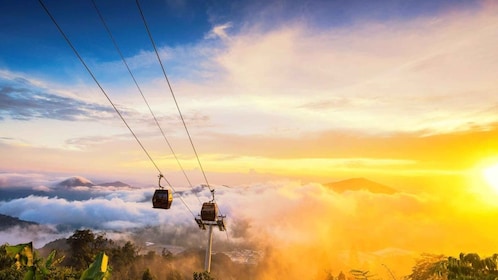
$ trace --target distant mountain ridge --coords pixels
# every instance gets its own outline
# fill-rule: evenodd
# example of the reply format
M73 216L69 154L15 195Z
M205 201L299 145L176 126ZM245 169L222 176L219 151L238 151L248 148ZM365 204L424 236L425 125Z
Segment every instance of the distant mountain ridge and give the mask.
M105 186L110 187L108 186L119 187L129 187L131 186L127 184L120 181L116 181L114 182L106 183L96 184L99 186Z
M337 192L341 193L347 191L354 191L365 190L374 193L392 194L397 192L397 190L379 183L369 180L365 178L351 178L353 179L348 179L336 182L327 183L323 185Z
M72 177L67 179L63 181L56 184L57 189L58 188L67 188L82 187L80 186L87 187L100 186L111 187L109 186L118 187L129 187L131 186L127 184L120 181L111 182L107 183L95 184L90 180L80 176L74 176Z
M39 224L35 222L25 221L18 218L6 215L0 214L0 231L2 231L15 226L26 227L32 225L37 225Z

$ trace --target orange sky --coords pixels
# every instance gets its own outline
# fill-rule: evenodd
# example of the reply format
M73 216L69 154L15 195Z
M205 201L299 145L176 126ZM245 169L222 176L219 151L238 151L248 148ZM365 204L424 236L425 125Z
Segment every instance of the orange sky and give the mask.
M271 253L277 256L297 256L293 259L275 258L274 269L284 269L289 263L304 262L320 273L332 264L372 267L379 272L383 260L399 273L406 273L414 257L425 251L449 254L474 251L490 254L496 247L498 195L483 179L482 170L498 163L498 8L495 1L479 1L470 7L454 5L433 13L383 19L359 18L345 25L317 26L300 17L259 23L260 18L239 25L233 22L213 24L208 34L189 44L160 45L159 50L167 65L175 65L171 81L201 162L211 184L236 187L220 199L236 217L246 217L254 226L248 231L256 243L267 244L276 238L284 244ZM0 171L4 174L26 174L51 173L120 180L139 186L156 185L158 172L126 128L113 112L97 87L82 74L69 83L43 72L17 69L0 61L0 85L5 93L15 88L59 100L56 112L65 112L67 103L81 105L83 113L70 113L68 120L52 117L37 102L22 99L5 101L0 107ZM88 52L88 59L104 78L103 85L163 173L179 190L188 187L178 165L151 119L147 108L131 83L123 78L115 81L101 72L119 71L120 61L111 59L101 61ZM162 76L143 74L143 87L179 160L194 184L204 184L198 164ZM362 192L335 193L320 184L355 177L365 177L401 191L391 195ZM127 57L137 72L149 73L156 63L152 50L141 49ZM312 267L313 257L324 259L324 263ZM302 261L299 255L317 253ZM253 208L254 200L266 207ZM250 194L243 193L245 189L258 190ZM265 223L258 231L255 223ZM398 253L409 258L395 258ZM268 271L268 280L275 275Z

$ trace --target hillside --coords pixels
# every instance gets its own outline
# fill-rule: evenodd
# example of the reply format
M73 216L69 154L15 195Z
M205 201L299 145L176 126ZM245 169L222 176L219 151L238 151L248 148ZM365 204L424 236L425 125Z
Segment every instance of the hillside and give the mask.
M21 220L15 217L13 217L6 215L0 214L0 231L2 231L15 226L26 227L32 225L39 225L37 224L38 223Z
M337 192L340 193L347 191L354 191L365 190L374 193L392 194L397 192L397 190L379 183L363 178L351 178L353 179L342 180L342 181L327 183L323 185Z

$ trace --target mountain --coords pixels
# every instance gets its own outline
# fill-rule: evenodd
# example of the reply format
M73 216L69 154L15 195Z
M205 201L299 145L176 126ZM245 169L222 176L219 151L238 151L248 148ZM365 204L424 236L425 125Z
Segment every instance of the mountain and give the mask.
M26 227L32 225L38 225L37 223L33 222L26 221L18 219L18 218L6 215L0 214L0 231L6 230L7 229L11 227L19 226L22 227Z
M103 186L107 187L111 186L116 187L131 187L131 186L127 184L120 181L114 181L116 182L104 183L98 184L99 186Z
M39 248L39 252L41 256L45 257L47 256L54 250L59 251L57 252L62 253L69 250L70 248L68 244L67 239L63 238L59 239L57 239L46 244L41 248Z
M78 176L74 176L74 177L69 178L61 182L56 185L57 188L69 188L81 186L90 187L95 185L89 180L83 177Z
M363 178L351 178L353 179L342 180L342 181L327 183L323 185L337 192L341 193L347 191L351 191L366 190L375 193L392 194L398 192L392 188L370 180Z
M90 180L80 176L74 176L56 184L56 188L63 189L69 189L82 186L85 187L101 186L108 187L129 187L131 186L127 184L120 181L111 182L107 183L95 184L91 181Z

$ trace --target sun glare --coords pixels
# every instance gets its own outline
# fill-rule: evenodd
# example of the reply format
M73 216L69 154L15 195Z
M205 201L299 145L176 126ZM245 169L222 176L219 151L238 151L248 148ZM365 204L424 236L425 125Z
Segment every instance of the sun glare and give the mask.
M498 163L484 169L483 171L483 175L487 183L497 192L498 192Z

